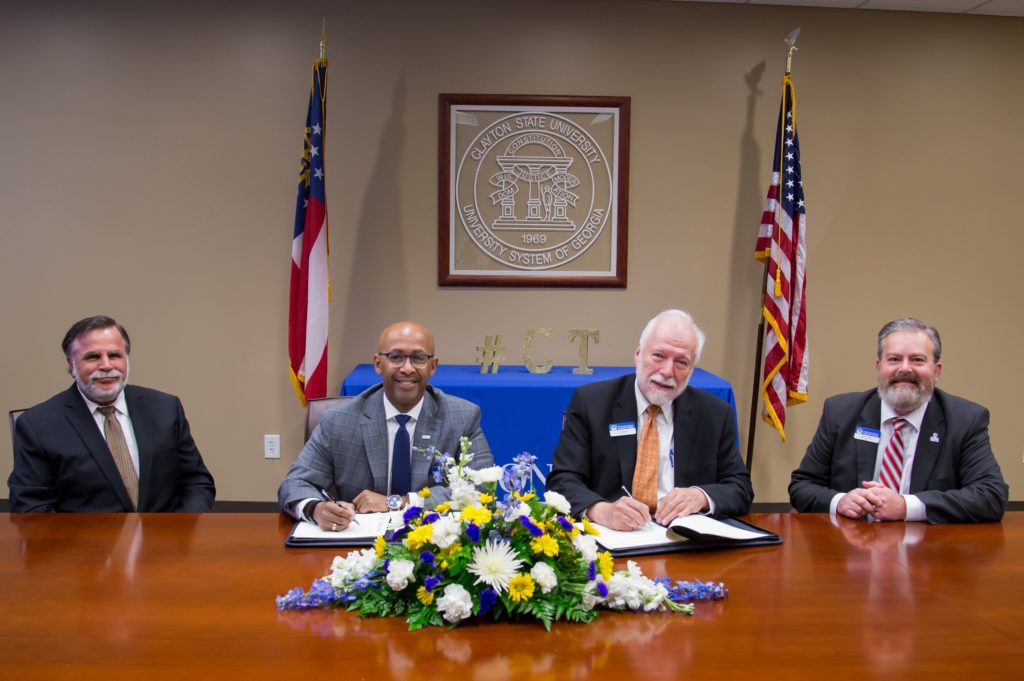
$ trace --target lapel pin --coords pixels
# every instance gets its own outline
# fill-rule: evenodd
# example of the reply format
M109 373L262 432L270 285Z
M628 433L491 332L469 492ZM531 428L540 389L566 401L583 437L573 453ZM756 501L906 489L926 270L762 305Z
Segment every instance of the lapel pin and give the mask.
M939 436L937 432L933 432L930 438L930 442L937 443L939 442Z

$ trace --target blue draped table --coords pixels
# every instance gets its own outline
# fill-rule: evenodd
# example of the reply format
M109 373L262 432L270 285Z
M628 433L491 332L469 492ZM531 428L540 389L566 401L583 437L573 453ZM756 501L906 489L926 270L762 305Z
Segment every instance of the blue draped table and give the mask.
M498 466L510 463L515 454L526 451L536 456L539 473L546 478L562 427L562 417L576 388L592 382L614 378L634 372L634 366L592 367L594 373L589 375L573 374L570 366L555 366L547 374L532 374L523 366L502 366L497 374L480 374L479 365L440 365L429 383L447 393L464 398L480 406L482 411L482 427ZM731 405L735 418L736 404L732 386L727 381L697 367L689 384L714 395ZM359 364L343 381L341 395L356 395L381 380L371 364Z

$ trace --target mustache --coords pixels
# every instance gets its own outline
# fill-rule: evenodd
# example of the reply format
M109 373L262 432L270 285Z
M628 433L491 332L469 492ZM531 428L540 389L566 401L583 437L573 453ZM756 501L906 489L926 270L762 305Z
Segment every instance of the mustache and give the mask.
M895 375L888 381L888 385L892 386L900 382L910 382L917 386L921 386L921 380L916 374L910 373L901 373Z
M109 378L123 378L123 373L118 370L115 369L107 371L96 370L90 377L90 382L100 379Z

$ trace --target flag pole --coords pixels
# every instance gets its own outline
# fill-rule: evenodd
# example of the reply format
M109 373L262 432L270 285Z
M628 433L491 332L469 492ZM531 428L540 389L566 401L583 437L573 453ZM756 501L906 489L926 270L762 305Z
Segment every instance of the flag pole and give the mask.
M320 59L325 59L326 57L327 34L326 31L326 17L323 17L322 22L322 28L320 44ZM788 66L787 71L788 73Z
M746 466L748 473L752 471L753 453L756 432L757 416L757 408L759 403L761 388L761 377L762 357L764 349L765 321L763 310L764 300L767 288L767 279L770 257L764 257L764 267L761 279L761 288L757 306L758 315L757 336L755 355L748 427L748 435L746 453ZM793 53L798 49L795 44L801 30L797 28L786 37L787 51L785 74L787 78L791 75Z

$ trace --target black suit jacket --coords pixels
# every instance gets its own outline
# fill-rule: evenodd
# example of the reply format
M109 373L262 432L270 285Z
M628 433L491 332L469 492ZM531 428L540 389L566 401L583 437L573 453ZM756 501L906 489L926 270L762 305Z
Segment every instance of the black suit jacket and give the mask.
M104 438L75 384L67 390L25 411L17 421L15 429L14 466L8 481L11 512L55 511L131 512L131 503ZM211 510L215 494L214 483L191 436L181 403L175 396L150 389L129 385L125 389L126 404L139 450L139 512L175 511L202 512Z
M570 502L573 514L578 515L597 501L613 501L625 495L622 487L631 488L637 453L637 434L610 437L609 424L637 421L637 403L634 389L635 373L614 379L592 383L577 389L568 408L560 440L553 457L552 470L546 482L547 487L564 495ZM700 486L714 502L717 516L734 516L748 513L753 496L751 480L739 454L733 412L725 402L699 389L688 387L672 404L673 414L676 487Z
M909 492L925 503L927 522L993 522L1002 518L1008 498L1008 489L991 448L988 432L989 412L982 406L936 389L923 417L913 462ZM828 512L833 497L861 486L861 482L873 479L878 443L854 439L857 426L879 430L881 417L881 400L875 389L861 393L848 393L826 399L817 431L800 465L792 474L789 490L791 504L801 512Z

